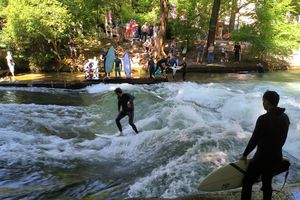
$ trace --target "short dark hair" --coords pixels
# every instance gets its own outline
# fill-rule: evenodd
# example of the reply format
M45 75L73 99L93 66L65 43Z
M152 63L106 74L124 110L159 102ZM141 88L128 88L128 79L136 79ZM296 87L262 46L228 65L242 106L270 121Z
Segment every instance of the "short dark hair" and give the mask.
M117 93L121 94L123 92L121 88L120 89L119 87L115 89L114 92Z
M268 102L274 106L277 106L279 102L280 97L277 92L273 91L266 91L263 96L263 99L268 101Z

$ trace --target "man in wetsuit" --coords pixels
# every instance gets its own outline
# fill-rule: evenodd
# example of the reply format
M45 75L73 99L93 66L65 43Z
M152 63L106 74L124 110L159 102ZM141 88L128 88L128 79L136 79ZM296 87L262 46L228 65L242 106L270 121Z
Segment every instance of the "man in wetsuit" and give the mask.
M247 169L243 182L242 187L241 200L251 200L252 186L261 175L263 195L263 200L271 200L272 196L272 180L274 173L279 167L282 160L282 148L286 140L289 126L290 122L288 116L284 113L285 109L283 108L277 107L279 100L279 95L274 91L266 91L263 96L263 107L267 112L258 118L256 124L254 131L246 148L240 159L242 160L246 160L248 155L257 147L256 153L250 162Z
M116 121L116 123L120 132L119 136L123 136L122 127L120 121L123 117L124 118L127 114L129 118L129 123L137 135L138 133L138 131L134 123L133 124L134 112L134 106L133 102L134 98L133 96L127 93L123 93L122 89L120 88L116 88L114 91L115 93L118 97L118 109L119 113L115 121ZM122 109L120 112L120 108L122 107Z

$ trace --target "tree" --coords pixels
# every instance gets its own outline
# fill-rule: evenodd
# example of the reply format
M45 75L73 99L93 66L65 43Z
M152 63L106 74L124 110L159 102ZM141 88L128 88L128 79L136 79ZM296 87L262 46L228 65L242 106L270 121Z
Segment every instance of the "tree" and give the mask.
M6 23L2 32L3 34L3 41L11 47L28 57L30 61L33 65L45 66L47 62L55 58L58 62L62 62L61 51L60 49L62 40L66 35L71 23L71 16L65 6L61 3L55 0L20 0L18 1L10 1L7 7L3 10L3 14L6 18Z
M165 40L166 31L167 25L168 11L168 7L169 1L167 0L160 0L160 27L158 33L159 43L158 41L157 48L156 46L158 52L157 52L159 57L163 56L163 55L165 56L164 48Z
M270 64L274 63L279 60L283 60L291 54L292 50L299 46L298 41L297 41L300 37L299 25L292 23L287 23L287 13L292 12L293 8L291 5L291 0L270 0L266 1L261 1L257 2L255 12L255 22L252 24L243 26L239 31L233 32L233 39L241 41L249 42L251 44L250 53L252 56L257 58Z
M211 43L214 43L215 39L216 28L218 20L218 16L221 3L221 0L214 0L214 2L211 16L209 25L209 29L207 43L207 47L205 48L208 48Z

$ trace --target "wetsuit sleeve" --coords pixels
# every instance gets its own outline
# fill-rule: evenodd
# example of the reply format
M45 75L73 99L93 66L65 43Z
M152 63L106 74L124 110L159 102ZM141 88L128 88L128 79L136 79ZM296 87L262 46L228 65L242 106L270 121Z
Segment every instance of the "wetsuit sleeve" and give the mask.
M119 96L118 98L118 113L120 110L121 106L121 102Z
M285 114L284 115L284 121L285 125L284 126L284 131L283 129L284 133L283 134L285 135L283 136L281 145L282 147L285 143L287 136L290 123L289 117Z
M244 157L247 157L255 148L257 146L260 135L261 125L261 118L259 117L256 123L256 125L252 135L245 150L243 154Z
M128 100L132 105L133 103L133 99L134 101L135 97L129 94L128 95Z

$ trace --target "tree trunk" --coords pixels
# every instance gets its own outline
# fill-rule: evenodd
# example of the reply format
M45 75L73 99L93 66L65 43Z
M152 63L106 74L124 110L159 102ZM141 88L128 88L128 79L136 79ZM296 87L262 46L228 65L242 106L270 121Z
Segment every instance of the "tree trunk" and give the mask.
M156 49L157 49L157 53L158 57L161 57L166 55L164 51L165 38L166 34L167 21L168 13L168 6L169 0L160 0L160 29L159 27L158 35L159 41L158 41Z
M236 17L238 2L238 0L232 0L232 3L231 12L229 26L229 32L231 33L234 29L234 28Z
M209 30L207 42L206 53L208 48L211 43L213 44L215 40L216 27L217 25L219 9L220 9L221 0L214 0L214 2L211 16L209 26Z

